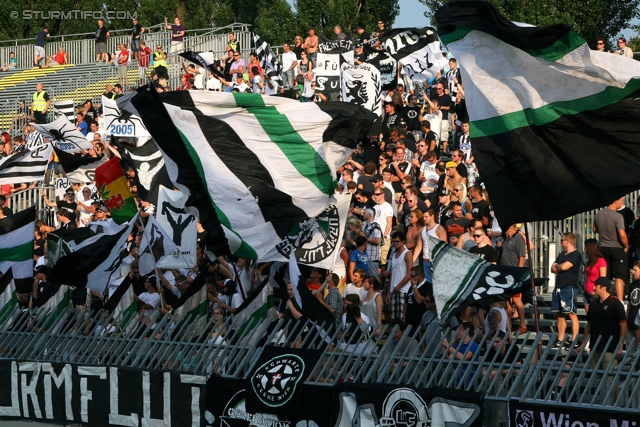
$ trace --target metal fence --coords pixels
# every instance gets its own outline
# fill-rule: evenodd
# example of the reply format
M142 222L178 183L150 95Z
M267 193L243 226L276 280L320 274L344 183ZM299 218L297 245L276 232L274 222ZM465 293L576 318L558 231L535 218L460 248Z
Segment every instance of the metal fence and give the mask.
M597 353L582 349L579 353L552 349L548 346L537 351L542 342L555 342L556 334L530 334L502 344L508 350L516 352L516 363L508 363L484 350L494 344L483 340L477 332L471 339L479 343L473 357L465 361L444 357L456 343L453 331L409 338L410 327L401 335L397 327L385 326L380 335L350 335L344 331L321 333L317 325L281 319L275 322L261 321L248 325L234 319L203 322L157 314L146 320L139 315L129 318L116 318L102 311L96 313L76 307L65 309L60 313L18 308L10 316L0 319L0 357L7 359L134 367L142 369L166 369L208 375L215 373L230 378L245 378L253 369L265 345L322 349L323 353L307 382L327 386L339 381L367 383L409 384L418 387L443 387L460 390L484 391L487 400L504 409L511 398L518 397L525 400L542 401L550 405L598 405L607 410L637 410L640 404L640 353L624 352L617 368ZM460 339L465 340L467 334L457 333Z
M223 52L229 33L233 32L247 56L253 41L249 32L249 24L236 23L223 27L186 30L183 46L189 50L211 50ZM55 54L59 47L63 47L67 53L70 63L75 64L90 64L96 62L95 49L95 33L83 33L49 37L45 46L45 51L47 56ZM35 39L20 39L0 42L0 64L9 63L9 53L13 51L18 59L18 68L30 68L34 58L33 45ZM145 33L141 36L148 46L159 44L166 48L167 53L171 44L171 31L165 29L164 23L145 27ZM122 44L129 46L131 41L130 30L115 30L107 40L107 52L115 52L117 45ZM200 45L204 49L199 49Z

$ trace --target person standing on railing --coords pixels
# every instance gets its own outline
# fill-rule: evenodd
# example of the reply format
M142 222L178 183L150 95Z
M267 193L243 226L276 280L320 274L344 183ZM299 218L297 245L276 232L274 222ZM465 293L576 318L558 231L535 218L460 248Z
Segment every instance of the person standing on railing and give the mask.
M43 86L40 82L36 86L36 92L34 92L31 107L31 111L34 118L36 124L47 124L46 115L48 110L50 106L51 101L49 95L43 90Z
M172 30L171 46L170 53L173 54L177 53L183 49L183 40L185 33L185 27L181 23L180 18L176 17L174 20L175 24L169 25L166 16L165 18L165 28ZM172 58L172 63L175 62L175 55Z
M46 38L50 37L47 26L43 28L36 36L36 40L34 46L34 59L33 66L37 68L40 64L40 61L44 59L46 55L44 47Z
M145 28L140 25L137 18L132 18L133 26L131 36L131 50L133 51L135 59L139 59L140 55L141 47L141 35L145 32Z
M110 35L108 28L104 26L104 22L102 19L98 19L98 28L96 31L96 61L99 65L102 61L106 64L108 60L107 55L106 43L107 39Z

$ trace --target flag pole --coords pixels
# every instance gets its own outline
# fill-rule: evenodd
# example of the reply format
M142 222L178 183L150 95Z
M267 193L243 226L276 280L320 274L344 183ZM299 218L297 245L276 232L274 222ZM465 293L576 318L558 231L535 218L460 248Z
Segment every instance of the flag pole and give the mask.
M538 311L536 289L534 279L533 262L531 255L530 244L530 240L526 221L524 224L525 234L525 243L527 251L529 263L529 268L533 303L534 315L535 329L537 334L541 333L540 332L539 313ZM539 342L538 348L539 356L541 356L542 352L541 342ZM525 319L521 319L521 327L523 322L525 322Z
M154 271L156 279L156 286L158 290L162 285L159 277L157 264L154 256L153 251L149 251L152 258L154 266ZM138 223L142 226L143 236L147 240L147 244L149 245L152 243L146 233L146 228L144 224L140 215L141 209L138 212ZM161 308L165 308L164 300L164 296L162 294L160 304L161 304Z

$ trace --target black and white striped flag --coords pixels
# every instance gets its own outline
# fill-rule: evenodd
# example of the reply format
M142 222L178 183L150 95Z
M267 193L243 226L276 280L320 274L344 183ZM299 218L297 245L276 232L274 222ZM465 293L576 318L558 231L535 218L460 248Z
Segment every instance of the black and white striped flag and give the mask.
M75 114L74 101L72 100L62 101L54 102L54 116L57 120L58 117L65 116L68 120L73 122L75 118Z
M268 42L262 40L260 36L254 33L255 51L261 66L263 70L265 70L267 75L271 77L277 77L271 74L274 72L279 78L282 72L282 65L278 59L277 55L272 50Z
M7 157L0 162L0 184L10 184L42 181L51 155L52 149L51 144L46 143L25 149Z
M188 51L178 54L182 57L194 63L198 63L211 72L219 77L224 77L220 70L216 67L220 65L220 60L216 60L214 52L209 51L207 52L199 52Z
M261 259L295 227L305 220L321 213L333 202L336 168L346 162L357 143L368 131L375 118L373 114L361 107L345 103L302 103L283 98L245 93L223 93L203 91L180 91L159 95L141 88L132 102L162 151L170 177L181 191L190 196L187 205L198 207L202 225L207 231L207 248L218 255L228 252L244 258Z

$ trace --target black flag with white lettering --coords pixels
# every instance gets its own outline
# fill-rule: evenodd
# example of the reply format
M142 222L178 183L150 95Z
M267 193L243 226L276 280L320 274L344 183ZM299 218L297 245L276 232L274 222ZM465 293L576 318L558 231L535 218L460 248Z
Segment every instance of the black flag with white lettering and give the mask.
M435 29L426 27L428 28L407 28L393 29L381 34L379 38L384 46L386 51L404 67L405 72L411 80L420 82L428 80L436 76L438 72L446 67L447 63L447 59L442 55L441 44Z
M385 91L390 90L394 90L397 86L398 81L397 77L398 71L398 61L385 50L378 50L373 48L368 44L364 44L364 52L366 56L366 62L372 65L378 69L380 73L381 83L381 89Z

